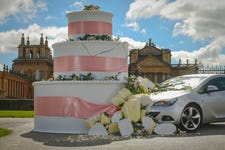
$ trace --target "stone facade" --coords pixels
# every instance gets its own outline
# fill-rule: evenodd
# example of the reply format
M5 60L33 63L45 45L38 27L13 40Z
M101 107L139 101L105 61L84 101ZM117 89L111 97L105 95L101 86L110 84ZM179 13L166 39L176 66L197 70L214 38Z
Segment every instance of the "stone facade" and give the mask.
M7 98L14 99L29 99L33 98L33 89L32 82L19 76L9 72L8 69L5 68L5 65L3 71L0 71L0 99L9 99Z
M12 65L13 72L26 75L31 81L47 80L48 79L51 77L52 77L53 71L53 62L50 47L49 49L48 44L47 37L45 41L44 40L43 36L41 33L40 41L39 45L30 45L29 36L25 45L25 39L23 33L22 35L21 42L19 46L18 47L18 58L14 60L13 61L13 67Z
M168 49L161 49L157 48L149 39L149 43L146 44L144 48L140 49L134 49L130 51L130 59L129 70L129 74L139 75L150 79L154 82L158 82L159 83L171 77L187 74L196 73L198 72L197 62L194 64L188 64L188 61L186 65L181 64L171 65L171 51Z

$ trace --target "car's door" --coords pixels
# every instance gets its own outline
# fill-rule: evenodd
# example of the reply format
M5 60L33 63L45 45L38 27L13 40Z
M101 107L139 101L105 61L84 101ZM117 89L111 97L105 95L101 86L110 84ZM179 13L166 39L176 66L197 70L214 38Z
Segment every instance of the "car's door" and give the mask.
M204 87L205 88L204 92L205 91L202 95L203 101L204 101L204 105L206 113L206 115L215 121L217 121L221 119L225 119L225 79L224 77L220 77L211 80L207 83L206 83Z

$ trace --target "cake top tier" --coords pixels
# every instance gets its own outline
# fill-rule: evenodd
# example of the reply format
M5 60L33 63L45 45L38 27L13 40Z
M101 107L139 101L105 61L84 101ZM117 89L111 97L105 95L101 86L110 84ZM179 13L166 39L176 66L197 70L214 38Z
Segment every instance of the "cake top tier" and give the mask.
M112 23L112 19L113 15L114 14L102 11L91 11L83 10L85 11L80 11L72 12L67 14L68 22L68 23L81 21L92 21L105 22Z
M112 22L113 14L107 12L96 10L92 11L84 10L85 11L80 11L72 12L67 14L68 22L68 35L69 39L76 40L82 39L85 35L101 36L103 35L109 37L113 36L112 35Z

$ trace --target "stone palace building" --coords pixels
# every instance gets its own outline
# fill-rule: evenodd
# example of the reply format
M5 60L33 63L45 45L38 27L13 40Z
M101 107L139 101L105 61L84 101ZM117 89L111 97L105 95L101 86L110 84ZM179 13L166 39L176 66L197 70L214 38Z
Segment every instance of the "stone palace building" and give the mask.
M132 49L130 52L129 74L139 75L150 79L155 82L159 83L171 77L187 74L198 73L198 68L197 61L196 59L195 64L189 64L187 59L187 64L181 64L181 60L180 59L179 64L171 64L171 51L168 49L160 49L156 47L154 43L153 44L150 38L149 43L146 44L144 48L140 49Z
M25 44L25 39L24 34L22 34L21 41L18 47L18 57L14 60L13 61L12 69L9 69L8 66L4 65L3 71L0 71L0 99L8 99L6 98L15 99L32 99L33 97L33 89L32 82L35 81L46 80L52 77L53 71L53 59L52 57L50 48L48 46L48 42L47 37L44 42L43 34L41 34L40 41L40 43L36 45L31 45L28 36Z

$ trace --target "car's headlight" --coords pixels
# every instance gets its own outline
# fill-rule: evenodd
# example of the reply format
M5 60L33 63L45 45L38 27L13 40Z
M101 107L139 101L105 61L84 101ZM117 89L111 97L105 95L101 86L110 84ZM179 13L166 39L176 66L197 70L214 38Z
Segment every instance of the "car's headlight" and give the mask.
M175 104L178 98L176 98L174 99L162 100L154 103L153 106L166 106L164 107L169 106L170 106L174 104L174 102Z

